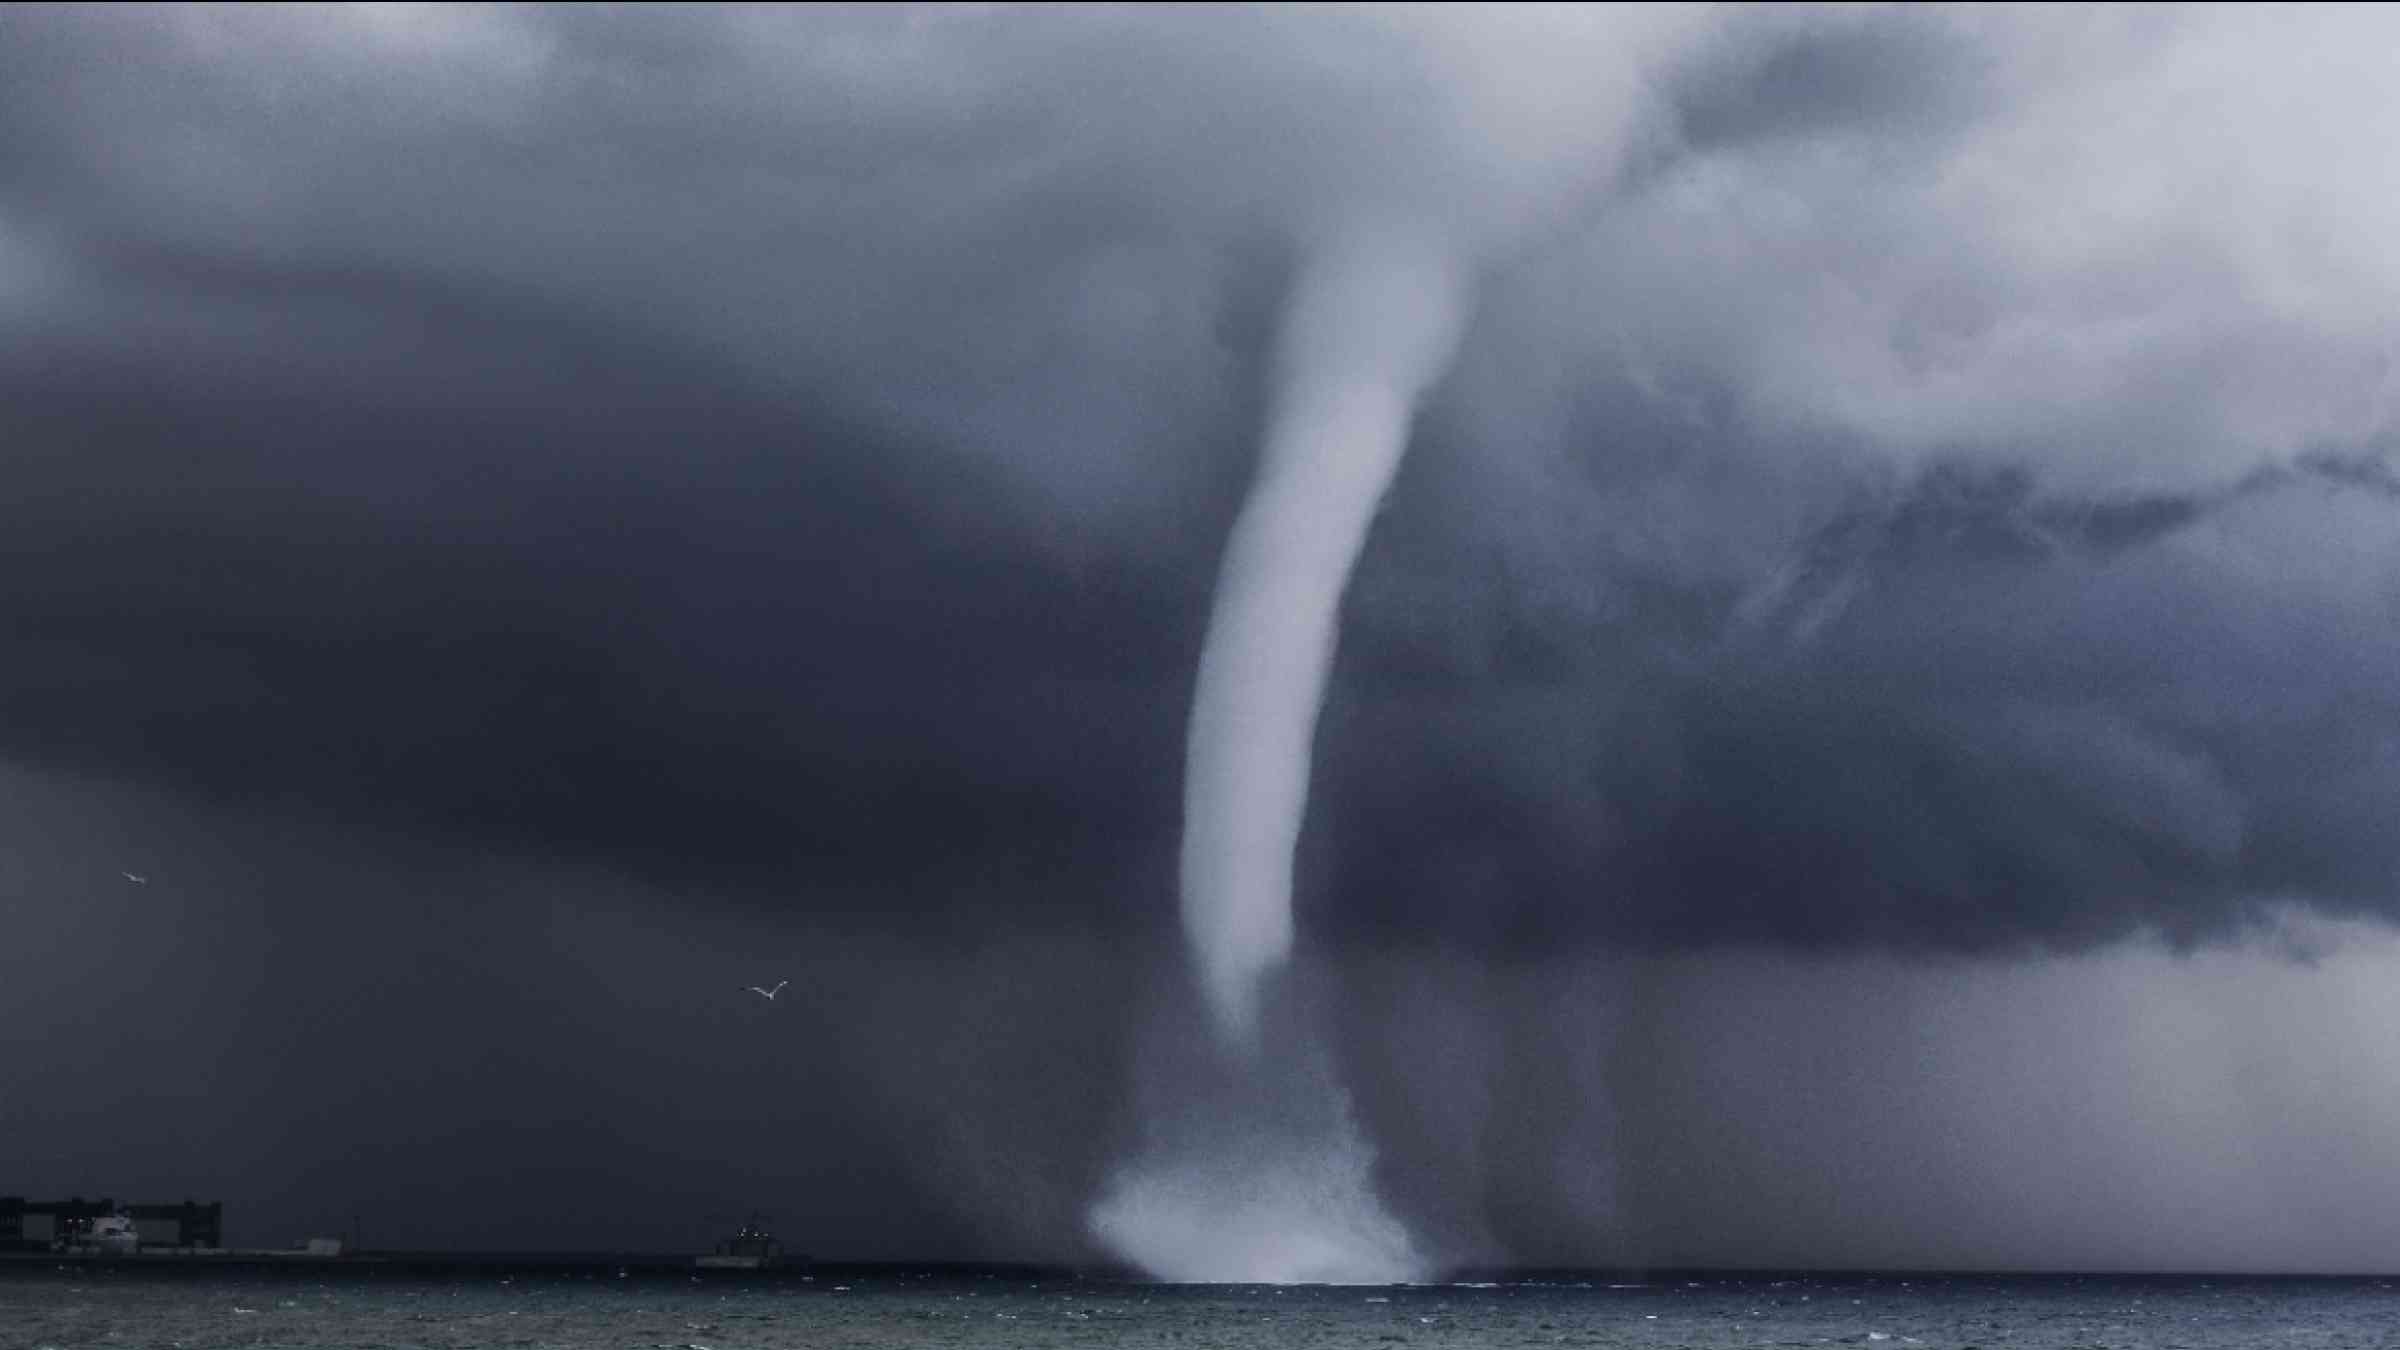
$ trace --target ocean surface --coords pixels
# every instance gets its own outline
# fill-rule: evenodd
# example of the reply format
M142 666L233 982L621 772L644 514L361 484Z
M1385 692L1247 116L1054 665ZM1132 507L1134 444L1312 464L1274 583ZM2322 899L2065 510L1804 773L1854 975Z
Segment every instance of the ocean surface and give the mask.
M1699 1347L1870 1345L1890 1347L2400 1347L2400 1282L2376 1279L2037 1277L1558 1277L1487 1284L1374 1287L1164 1286L953 1271L738 1275L584 1272L434 1274L366 1271L156 1270L33 1265L0 1270L0 1348L77 1347L554 1347L558 1350L931 1346L1120 1347L1500 1347L1504 1346Z

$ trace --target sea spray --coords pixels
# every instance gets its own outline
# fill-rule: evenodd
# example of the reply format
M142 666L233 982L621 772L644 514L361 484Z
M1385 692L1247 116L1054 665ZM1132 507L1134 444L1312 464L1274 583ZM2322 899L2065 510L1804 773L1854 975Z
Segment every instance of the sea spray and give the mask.
M1179 1282L1381 1284L1404 1282L1423 1274L1423 1264L1407 1231L1376 1198L1371 1173L1373 1155L1356 1128L1345 1121L1337 1130L1284 1147L1228 1144L1220 1153L1170 1153L1119 1172L1093 1212L1093 1229L1110 1248L1155 1277Z
M1138 1065L1144 1139L1136 1153L1113 1172L1089 1214L1090 1231L1109 1249L1158 1279L1208 1283L1392 1283L1423 1278L1432 1267L1405 1225L1381 1202L1374 1179L1375 1152L1356 1122L1349 1096L1320 1036L1306 1034L1318 1021L1279 993L1269 1019L1281 1031L1250 1058L1223 1056L1188 1018L1161 1017L1147 1029L1152 1042Z

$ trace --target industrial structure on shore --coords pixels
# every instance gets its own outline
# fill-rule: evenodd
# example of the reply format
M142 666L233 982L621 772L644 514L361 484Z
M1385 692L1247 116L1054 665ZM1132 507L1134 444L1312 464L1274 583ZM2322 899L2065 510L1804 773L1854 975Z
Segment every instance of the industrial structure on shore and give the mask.
M86 1200L79 1196L57 1201L35 1201L16 1196L0 1196L0 1251L54 1251L105 1247L110 1250L132 1250L144 1247L207 1251L223 1249L223 1202L119 1205L111 1199Z

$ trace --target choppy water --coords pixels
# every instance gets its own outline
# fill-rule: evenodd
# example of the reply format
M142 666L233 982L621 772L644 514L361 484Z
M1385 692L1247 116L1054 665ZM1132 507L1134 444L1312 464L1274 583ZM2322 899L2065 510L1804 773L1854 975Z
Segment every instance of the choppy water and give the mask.
M1196 1347L1802 1346L1961 1347L2356 1347L2400 1345L2400 1289L2384 1280L2032 1278L1675 1279L1632 1285L1602 1279L1389 1288L1158 1286L911 1272L771 1278L566 1274L433 1278L396 1273L158 1272L91 1267L0 1271L0 1348L157 1347L554 1347L558 1350L893 1346Z

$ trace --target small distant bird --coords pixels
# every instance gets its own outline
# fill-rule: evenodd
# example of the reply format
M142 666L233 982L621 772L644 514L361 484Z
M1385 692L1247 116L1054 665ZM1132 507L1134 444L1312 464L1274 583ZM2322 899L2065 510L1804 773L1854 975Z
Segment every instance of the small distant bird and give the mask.
M147 884L148 878L144 876L135 874L128 871L121 873L128 881L137 884Z
M780 982L771 989L755 986L749 986L747 991L756 993L770 1001L774 1000L784 987L788 986L789 980L787 979Z

